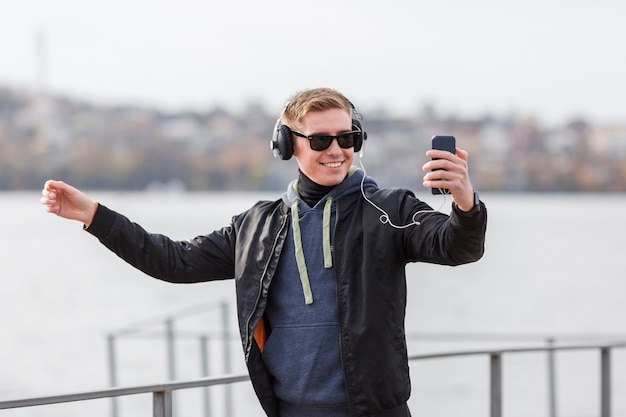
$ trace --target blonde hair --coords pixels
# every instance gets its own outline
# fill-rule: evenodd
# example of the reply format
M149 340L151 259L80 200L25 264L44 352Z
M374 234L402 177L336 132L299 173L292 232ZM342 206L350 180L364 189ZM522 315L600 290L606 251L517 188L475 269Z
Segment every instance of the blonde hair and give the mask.
M331 88L315 88L298 92L287 104L283 112L281 119L281 123L294 129L298 129L304 118L309 112L318 111L323 111L331 109L344 109L351 117L354 107L350 101L341 93Z

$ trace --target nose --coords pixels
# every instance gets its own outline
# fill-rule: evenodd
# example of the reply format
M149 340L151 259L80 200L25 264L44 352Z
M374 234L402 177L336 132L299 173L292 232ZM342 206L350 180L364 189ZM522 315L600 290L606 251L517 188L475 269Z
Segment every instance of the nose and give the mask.
M331 143L329 147L326 150L327 153L333 153L342 152L342 148L339 146L337 138L334 138Z

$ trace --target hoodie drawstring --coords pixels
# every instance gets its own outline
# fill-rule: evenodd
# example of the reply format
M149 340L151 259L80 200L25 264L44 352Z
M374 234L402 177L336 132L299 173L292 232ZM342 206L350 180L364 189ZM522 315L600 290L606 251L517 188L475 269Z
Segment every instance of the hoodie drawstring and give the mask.
M331 213L332 199L330 196L325 203L323 215L323 244L324 264L324 268L328 269L332 268L332 249L330 243L330 223Z
M291 208L292 210L292 223L294 239L295 253L296 261L304 294L305 302L308 305L313 303L313 298L305 260L302 246L301 235L299 224L298 203L297 198L293 203Z
M298 198L293 203L291 208L294 243L296 261L302 286L305 302L308 305L313 303L313 297L302 245L301 232L299 223ZM332 198L330 197L326 200L323 212L323 223L322 227L323 243L324 268L328 269L332 268L332 248L330 243L331 225L331 216Z

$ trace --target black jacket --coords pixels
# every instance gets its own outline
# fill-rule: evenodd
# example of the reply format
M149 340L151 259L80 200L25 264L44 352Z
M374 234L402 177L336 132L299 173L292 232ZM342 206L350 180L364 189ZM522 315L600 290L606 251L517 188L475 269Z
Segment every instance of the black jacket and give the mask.
M340 330L340 346L349 406L352 416L400 417L409 415L406 403L410 394L410 386L404 325L406 302L405 265L410 262L425 262L449 265L458 265L478 260L483 255L487 216L485 205L481 203L478 212L468 215L453 207L451 217L435 211L417 215L420 225L397 229L380 221L381 212L356 192L337 201L337 218L333 236L334 246L333 262L337 280L338 319ZM238 317L242 343L251 380L258 397L268 416L277 417L276 404L271 379L262 361L262 350L268 331L263 318L272 279L277 267L289 223L289 208L279 201L260 201L246 212L234 217L230 225L220 230L185 241L173 241L162 235L148 233L136 224L103 206L99 207L93 222L87 230L126 261L151 276L171 282L196 282L234 278L236 282ZM388 213L393 224L400 225L411 223L414 212L431 209L406 189L370 189L365 190L370 200Z

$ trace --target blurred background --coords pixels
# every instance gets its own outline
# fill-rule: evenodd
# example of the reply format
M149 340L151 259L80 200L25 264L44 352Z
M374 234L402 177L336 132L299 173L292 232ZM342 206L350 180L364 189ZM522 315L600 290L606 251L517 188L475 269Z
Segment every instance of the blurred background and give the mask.
M623 254L626 247L626 57L624 50L626 3L610 0L422 1L321 0L316 2L231 0L227 2L114 0L0 0L0 292L0 400L203 376L205 356L211 375L246 372L238 340L233 282L175 286L145 277L109 253L77 224L52 217L37 202L44 180L54 177L89 191L93 197L150 229L181 240L219 228L261 198L277 198L296 174L296 161L275 161L268 147L273 127L286 99L301 89L323 86L336 88L353 101L369 134L362 161L381 186L406 186L434 207L449 211L449 204L421 187L422 167L433 134L454 134L460 147L470 151L470 176L489 209L487 250L481 262L459 268L421 265L408 266L407 334L410 353L543 343L550 337L562 342L626 339ZM487 362L435 362L411 364L414 390L410 405L416 414L481 416L488 415ZM594 416L598 407L598 360L593 353L560 355L556 363L559 415ZM544 355L505 361L505 409L508 416L549 415ZM115 407L108 401L0 412L0 416L109 416ZM176 373L168 365L164 324L170 318L197 308L201 315L176 322ZM262 415L249 385L235 389L235 415ZM151 398L120 400L119 416L148 416ZM626 353L615 353L614 392L624 393ZM202 397L178 403L185 416L201 415ZM111 378L110 337L116 335L117 375ZM626 395L614 395L614 415L626 415ZM226 408L221 390L213 394L215 412ZM199 337L211 336L208 353L199 354ZM143 332L136 323L160 324ZM222 346L232 346L230 358Z
M39 189L43 178L61 178L82 187L137 190L162 186L194 190L225 189L252 190L283 189L285 172L293 172L293 163L275 163L267 149L274 122L288 97L303 88L330 86L347 94L362 114L370 137L365 150L368 170L384 184L419 185L421 163L414 162L430 145L430 137L437 132L457 135L459 146L471 151L471 172L477 189L505 191L626 191L626 82L626 55L623 51L625 5L614 1L520 1L504 3L490 0L425 2L322 1L308 4L283 0L214 2L190 1L43 1L3 1L0 28L0 189Z

